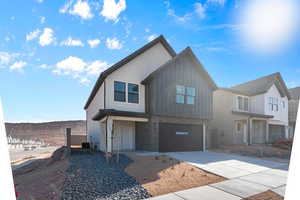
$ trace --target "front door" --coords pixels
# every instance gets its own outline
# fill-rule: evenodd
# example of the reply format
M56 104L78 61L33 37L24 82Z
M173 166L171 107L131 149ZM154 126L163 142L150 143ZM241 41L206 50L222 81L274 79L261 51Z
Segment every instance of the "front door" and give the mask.
M247 127L247 123L244 121L236 121L235 124L235 130L236 128L235 133L236 133L235 136L235 143L238 144L246 144L247 142L247 133L246 135Z
M262 120L253 120L253 144L262 144L266 142L266 122Z

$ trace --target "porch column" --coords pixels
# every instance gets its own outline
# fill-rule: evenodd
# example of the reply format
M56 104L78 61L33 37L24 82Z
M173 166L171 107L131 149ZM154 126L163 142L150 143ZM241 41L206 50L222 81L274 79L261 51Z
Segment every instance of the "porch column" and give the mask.
M207 151L206 150L206 124L204 121L203 126L203 152Z
M113 121L112 119L108 117L106 126L107 136L107 153L112 153L112 133L113 125Z
M290 126L285 126L285 138L289 138L289 132L288 129L289 131L288 127Z
M266 142L268 145L269 141L269 122L267 119L266 124Z
M253 121L250 117L249 122L249 145L253 144L252 143L252 139L253 127Z

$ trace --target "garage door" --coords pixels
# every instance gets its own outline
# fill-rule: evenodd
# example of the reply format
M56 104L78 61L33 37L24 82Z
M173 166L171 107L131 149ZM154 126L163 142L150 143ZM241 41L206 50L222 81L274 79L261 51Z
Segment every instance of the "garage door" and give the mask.
M160 123L159 126L159 151L162 152L188 151L202 151L203 149L203 129L202 125L194 125L180 124L164 123Z
M285 132L284 128L285 130L284 126L278 125L269 125L269 142L271 143L278 139L286 137L285 136Z

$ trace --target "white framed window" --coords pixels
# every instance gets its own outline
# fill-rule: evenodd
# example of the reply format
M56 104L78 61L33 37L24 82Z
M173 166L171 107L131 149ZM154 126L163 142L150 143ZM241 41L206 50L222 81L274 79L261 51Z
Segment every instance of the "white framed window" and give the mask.
M180 85L176 85L176 103L181 104L187 104L194 105L195 103L196 89L192 87L187 87Z
M117 102L132 103L139 104L139 85L137 84L129 83L118 81L114 81L114 101Z
M272 111L276 111L276 113L279 109L279 103L278 98L273 97L269 97L268 103L269 107L269 110ZM285 108L285 105L284 106Z
M249 111L249 98L247 97L241 96L237 96L237 109L241 111Z
M185 87L180 85L176 85L176 103L180 104L184 104L185 94Z
M237 132L240 132L242 128L242 123L241 122L237 122L236 124L236 128Z

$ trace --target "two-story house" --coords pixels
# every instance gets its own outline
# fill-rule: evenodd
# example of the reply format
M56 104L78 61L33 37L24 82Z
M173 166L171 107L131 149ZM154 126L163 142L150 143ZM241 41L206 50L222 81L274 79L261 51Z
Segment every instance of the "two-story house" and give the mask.
M297 115L299 103L300 95L300 87L297 87L289 89L290 95L291 95L291 99L289 101L289 136L291 139L294 135L296 124Z
M212 146L238 144L255 144L270 143L279 138L283 138L288 137L288 101L290 98L290 94L279 72L254 80L229 88L220 88L214 92L213 103L213 109L214 117L212 121L210 121L210 129L211 135L210 139Z
M102 72L93 89L85 105L87 125L87 132L88 140L93 148L106 152L133 150L158 151L162 152L171 151L182 151L201 150L205 149L206 128L208 121L212 119L213 105L213 91L217 89L216 85L189 47L177 54L164 38L160 36L106 70Z

